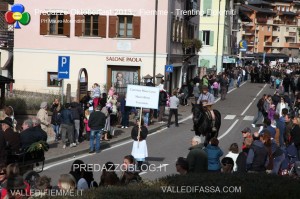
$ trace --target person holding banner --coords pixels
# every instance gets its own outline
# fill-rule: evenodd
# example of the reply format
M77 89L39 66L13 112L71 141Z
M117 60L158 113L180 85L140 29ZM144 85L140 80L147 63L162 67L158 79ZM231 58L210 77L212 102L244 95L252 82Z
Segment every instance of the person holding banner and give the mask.
M148 134L148 130L144 125L144 120L141 118L136 120L136 124L133 128L131 132L131 136L134 141L133 144L132 151L131 155L134 157L138 164L137 165L140 170L142 164L145 160L146 157L148 157L148 152L147 148L146 139Z

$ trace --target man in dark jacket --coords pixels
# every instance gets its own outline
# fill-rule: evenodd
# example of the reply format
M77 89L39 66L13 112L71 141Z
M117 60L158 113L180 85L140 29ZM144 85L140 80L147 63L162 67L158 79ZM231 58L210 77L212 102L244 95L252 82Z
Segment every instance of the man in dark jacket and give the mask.
M203 149L204 145L205 144L201 143L201 138L198 136L194 136L191 142L192 146L192 147L189 148L190 151L187 157L187 161L189 166L189 172L192 173L197 173L206 172L208 169L208 160L206 152Z
M19 152L20 148L20 138L19 133L13 131L13 123L11 118L7 117L3 120L0 120L0 124L1 122L4 137L8 151L9 151L12 153L14 153Z
M92 112L89 118L88 124L91 130L90 133L90 149L89 153L94 153L96 149L97 154L99 151L100 153L100 140L102 131L105 126L106 121L106 117L104 113L101 112L101 106L97 106L95 110L95 112ZM94 149L94 140L96 137L96 145Z
M261 99L260 98L257 104L258 112L257 117L253 120L252 127L254 128L256 127L256 123L264 117L264 111L265 113L264 107L264 103L267 96L268 95L264 94Z
M23 127L23 131L20 133L21 147L23 150L27 149L30 145L36 142L43 141L47 142L47 133L44 131L38 126L34 126L33 123L32 119L28 119L24 121L22 127Z
M266 171L266 167L268 164L269 160L268 156L268 152L262 141L260 139L260 135L256 131L253 135L253 140L254 140L250 148L248 153L246 162L247 164L247 168L248 172L264 172Z
M60 115L61 127L62 140L64 144L63 147L64 148L66 148L66 133L67 135L69 140L70 146L71 147L77 146L76 145L74 138L74 130L73 125L74 127L74 121L72 113L70 109L70 104L68 103L65 104L65 109L63 109Z
M162 89L161 91L160 89L159 98L159 111L158 122L163 123L164 123L163 118L165 111L165 107L167 103L167 95L166 91Z
M83 115L83 111L80 105L80 104L75 101L70 104L71 106L71 110L74 121L74 130L75 128L74 136L74 140L76 140L76 143L78 146L79 142L79 138L81 137L80 134L81 134L80 131L80 120L82 119Z

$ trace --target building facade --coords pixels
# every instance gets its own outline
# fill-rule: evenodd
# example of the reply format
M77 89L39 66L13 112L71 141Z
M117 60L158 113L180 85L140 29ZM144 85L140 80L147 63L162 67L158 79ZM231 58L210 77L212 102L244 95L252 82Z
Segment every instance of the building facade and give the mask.
M236 13L233 5L234 1L230 0L202 0L201 2L200 11L201 9L199 38L203 43L203 47L199 55L199 67L214 68L218 72L222 71L224 66L223 63L227 65L227 60L232 57L235 57L234 50L234 42L235 38L232 32L233 28L233 18ZM226 63L223 62L225 57ZM233 65L235 62L233 60Z
M13 76L16 81L14 87L16 89L43 92L61 92L62 85L71 84L71 96L78 96L81 91L91 88L93 84L97 83L107 88L114 86L125 92L127 84L141 84L147 80L143 77L155 76L159 74L167 75L169 89L180 87L187 76L188 72L195 73L198 61L194 53L192 57L183 52L183 41L187 38L197 38L198 23L196 15L182 14L181 10L190 10L195 8L198 1L185 0L167 1L158 1L157 22L156 63L154 71L155 1L143 0L139 1L131 0L100 1L95 0L74 2L70 0L60 1L42 2L37 0L27 1L15 1L25 6L25 11L31 14L31 22L26 26L21 26L21 29L15 30L14 47L13 53L14 59ZM69 79L58 79L58 59L61 55L70 57L70 64ZM174 72L170 74L165 74L165 64L174 65ZM172 9L176 11L171 14Z
M243 16L242 23L241 39L245 39L248 44L248 49L245 56L250 56L253 54L266 53L266 55L271 54L275 55L280 54L290 57L297 57L298 59L300 46L299 39L299 33L298 29L299 25L299 17L300 3L292 0L248 0L245 4L240 7L240 11Z

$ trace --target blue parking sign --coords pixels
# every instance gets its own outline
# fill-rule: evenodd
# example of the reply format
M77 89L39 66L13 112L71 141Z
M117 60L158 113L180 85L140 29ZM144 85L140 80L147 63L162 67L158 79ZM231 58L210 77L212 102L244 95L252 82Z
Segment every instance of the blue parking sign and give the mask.
M166 65L165 68L165 72L167 72L172 73L173 71L173 66L171 65Z
M59 56L58 59L58 79L69 79L70 65L70 56Z

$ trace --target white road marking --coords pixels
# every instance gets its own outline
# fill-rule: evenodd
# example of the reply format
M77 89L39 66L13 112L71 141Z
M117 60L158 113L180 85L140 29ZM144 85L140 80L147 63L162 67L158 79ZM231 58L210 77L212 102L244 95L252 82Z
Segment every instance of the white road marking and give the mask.
M75 156L71 155L69 156L73 156L66 160L57 162L58 163L51 164L47 166L44 167L44 170L50 169L50 168L67 163L75 160L75 158L77 159L81 159L89 156L98 155L96 154L83 154L85 155ZM128 140L130 141L125 141L115 145L107 149L102 150L101 152L107 151L133 142L132 140ZM162 132L163 131L167 129L167 127L165 127L147 136L152 136ZM179 123L183 122L187 120L192 119L192 114L184 119L180 120ZM225 135L229 133L230 132L227 132L229 129L220 137L220 139L224 137ZM236 87L228 92L229 93L236 89ZM220 99L219 97L216 101L215 99L215 103L219 101ZM248 82L244 82L241 86L246 83ZM235 125L238 120L233 124ZM232 125L232 127L231 130L233 127Z
M253 121L254 120L254 116L245 116L243 119L243 120L248 121Z
M237 116L235 115L225 115L227 116L223 119L230 120L231 120L235 118Z
M263 90L266 86L268 84L265 84L263 88L258 92L256 96L250 103L246 108L241 114L242 115L244 115L246 112L250 107L256 99L258 96Z
M225 133L218 137L219 141L220 140L224 137L229 133L232 131L230 130L232 130L239 120L238 118L229 128Z

